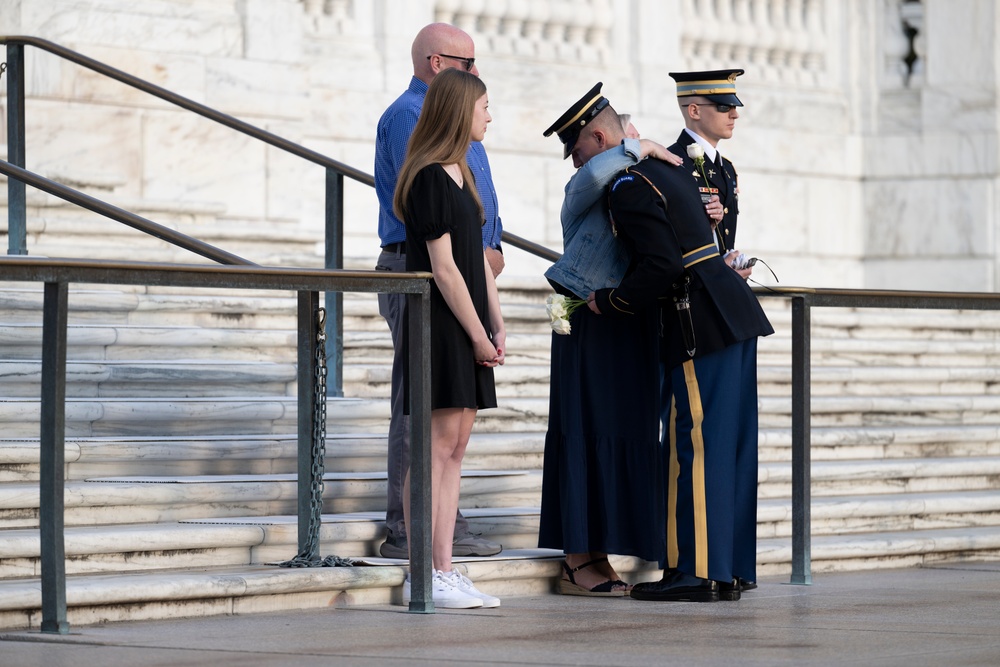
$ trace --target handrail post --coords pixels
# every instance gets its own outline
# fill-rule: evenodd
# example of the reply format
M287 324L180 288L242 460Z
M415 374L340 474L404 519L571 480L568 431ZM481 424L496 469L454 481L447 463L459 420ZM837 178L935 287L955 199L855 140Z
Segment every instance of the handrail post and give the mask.
M344 174L328 167L326 171L325 227L325 268L330 269L343 269ZM326 347L328 372L327 389L328 396L343 397L343 294L339 292L325 292L325 302L327 314L326 326L327 330Z
M43 310L40 447L40 498L39 511L42 611L41 632L68 635L64 521L65 453L64 449L65 429L66 350L68 285L63 282L45 283Z
M811 496L810 485L811 463L811 337L811 318L810 303L807 297L795 296L792 300L792 449L792 569L791 584L811 585Z
M319 558L319 539L311 540L309 527L311 521L321 522L321 507L314 509L312 505L312 488L314 472L314 439L313 416L316 386L316 352L318 344L316 333L316 314L319 304L319 292L303 290L298 292L297 318L298 322L297 346L298 352L298 405L297 416L298 430L297 453L297 504L298 526L298 554L311 561Z
M7 60L7 128L8 162L22 168L26 166L25 109L25 87L24 48L22 44L6 44ZM26 186L24 182L14 178L8 178L8 255L27 255L26 238Z
M407 294L409 353L410 463L410 519L408 541L410 549L411 598L408 611L418 613L434 613L435 607L431 591L432 565L431 546L432 542L431 461L430 417L431 409L430 336L430 284L425 282L422 294Z

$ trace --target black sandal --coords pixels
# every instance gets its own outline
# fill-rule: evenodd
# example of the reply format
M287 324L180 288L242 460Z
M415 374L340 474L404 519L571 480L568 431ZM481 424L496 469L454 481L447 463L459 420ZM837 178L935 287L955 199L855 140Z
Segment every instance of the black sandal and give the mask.
M558 589L559 594L569 595L601 597L622 597L629 596L628 585L620 580L606 580L589 589L576 583L574 573L591 566L603 562L607 562L608 558L598 558L571 569L564 559L562 563L562 567L569 580L560 577ZM620 589L615 589L615 586L620 586Z

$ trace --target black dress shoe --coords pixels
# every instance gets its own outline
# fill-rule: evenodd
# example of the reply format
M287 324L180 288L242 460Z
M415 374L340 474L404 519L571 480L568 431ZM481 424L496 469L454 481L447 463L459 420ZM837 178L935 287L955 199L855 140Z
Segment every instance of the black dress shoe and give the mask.
M738 578L739 585L742 590L745 591L756 589L758 586L755 581L747 580L742 578Z
M717 582L692 576L679 571L665 571L664 578L656 582L647 582L635 584L630 594L632 598L640 600L667 601L715 602L719 600L719 587Z
M719 599L723 601L737 601L741 599L741 579L735 578L728 582L718 582L719 595Z

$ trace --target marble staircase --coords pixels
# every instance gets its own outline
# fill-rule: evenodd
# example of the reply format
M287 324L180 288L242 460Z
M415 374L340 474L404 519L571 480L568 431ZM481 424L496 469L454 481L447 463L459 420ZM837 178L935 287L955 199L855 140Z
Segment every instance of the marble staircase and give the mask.
M382 535L390 342L372 295L345 295L345 398L330 400L321 552L363 560L379 567L290 570L267 565L292 557L296 550L294 299L291 295L192 292L187 289L80 287L70 289L66 463L66 545L70 622L389 602L404 574L399 562L375 558ZM1000 339L1000 316L994 313L819 311L813 313L812 571L906 565L935 560L1000 557ZM547 291L536 279L502 279L511 355L497 374L501 408L482 413L467 454L461 503L474 529L506 545L501 557L464 560L463 565L484 590L505 595L547 592L559 571L555 553L534 550L547 399L549 335L541 304ZM0 572L0 627L36 627L39 618L38 415L41 294L38 286L0 284ZM761 575L788 574L791 555L789 311L781 299L763 300L778 333L760 343L761 412L758 561ZM618 557L615 566L635 580L657 576L654 565Z

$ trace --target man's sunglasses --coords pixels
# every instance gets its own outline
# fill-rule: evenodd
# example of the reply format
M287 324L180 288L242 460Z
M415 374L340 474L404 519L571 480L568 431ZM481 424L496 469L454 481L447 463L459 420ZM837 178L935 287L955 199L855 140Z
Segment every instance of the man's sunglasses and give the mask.
M439 57L452 59L464 63L465 71L471 71L474 66L475 62L475 57L470 58L454 56L445 54L433 54L426 57L429 61L434 55L438 55Z
M692 103L698 106L709 106L714 107L720 113L729 113L737 105L720 104L696 103Z

